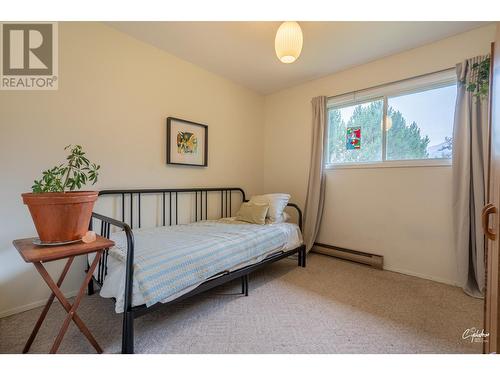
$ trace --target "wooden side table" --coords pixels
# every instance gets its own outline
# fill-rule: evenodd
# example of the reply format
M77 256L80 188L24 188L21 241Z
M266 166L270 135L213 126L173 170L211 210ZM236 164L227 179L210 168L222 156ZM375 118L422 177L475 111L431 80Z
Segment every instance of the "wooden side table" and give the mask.
M104 251L110 247L114 246L114 242L101 236L97 236L96 241L87 244L82 242L72 244L48 247L33 244L34 238L19 239L12 242L25 262L33 264L51 290L52 292L23 350L23 354L28 352L55 298L57 298L67 313L66 317L63 323L51 349L49 353L56 353L72 319L83 334L93 346L98 353L102 353L102 349L76 312L89 282ZM61 291L60 288L68 271L75 257L81 255L88 254L96 251L96 255L75 298L73 305L70 304ZM56 284L42 264L61 259L67 259L65 266Z

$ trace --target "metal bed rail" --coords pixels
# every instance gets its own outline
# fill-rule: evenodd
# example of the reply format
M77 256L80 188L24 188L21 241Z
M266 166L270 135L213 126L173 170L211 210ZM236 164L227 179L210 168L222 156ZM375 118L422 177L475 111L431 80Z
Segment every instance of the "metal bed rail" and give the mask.
M121 196L121 218L122 222L128 222L132 230L135 222L140 229L141 225L141 199L144 195L153 194L162 196L162 225L166 227L168 218L168 225L177 225L179 221L179 194L191 193L195 193L195 221L208 219L208 193L213 192L220 192L220 216L221 218L230 216L232 211L232 192L241 193L242 201L246 201L245 193L242 188L232 187L226 188L195 188L163 189L138 189L116 190L103 190L99 192L99 196L110 195ZM137 198L137 208L138 212L134 221L134 202ZM129 213L126 218L126 197L128 197ZM168 203L168 217L167 215L167 201Z

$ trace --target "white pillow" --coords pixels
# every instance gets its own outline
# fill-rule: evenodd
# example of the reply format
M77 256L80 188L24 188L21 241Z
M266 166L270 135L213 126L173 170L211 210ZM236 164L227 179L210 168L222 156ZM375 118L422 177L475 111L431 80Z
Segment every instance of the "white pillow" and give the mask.
M275 221L274 222L272 221L268 218L265 219L265 223L268 224L276 224L285 222L289 222L290 218L291 218L289 214L287 212L283 212L282 217L282 218Z
M262 204L268 204L269 208L266 216L270 221L272 223L280 222L284 221L283 212L288 203L290 196L289 194L279 193L272 194L266 194L262 195L252 196L249 203Z

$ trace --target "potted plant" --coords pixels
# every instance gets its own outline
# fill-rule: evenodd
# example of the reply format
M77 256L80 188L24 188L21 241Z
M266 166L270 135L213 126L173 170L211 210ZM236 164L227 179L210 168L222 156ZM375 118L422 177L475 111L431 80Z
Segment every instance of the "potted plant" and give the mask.
M467 79L463 79L462 83L467 84L466 90L473 93L474 97L482 99L488 96L489 90L490 69L490 65L491 59L488 57L482 61L478 63L474 63L471 68L472 76L469 83L466 83Z
M86 157L80 145L70 145L64 148L70 152L65 163L42 172L42 178L34 181L32 188L33 192L22 194L23 201L28 207L38 234L42 244L53 244L80 240L87 232L94 204L98 196L98 191L73 191L88 183L96 184L100 166L90 162Z

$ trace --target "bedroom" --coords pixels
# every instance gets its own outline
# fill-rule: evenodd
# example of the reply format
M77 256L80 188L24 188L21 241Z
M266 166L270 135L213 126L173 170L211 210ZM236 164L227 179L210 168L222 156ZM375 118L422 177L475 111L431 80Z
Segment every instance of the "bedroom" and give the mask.
M86 180L75 189L100 191L93 211L91 231L111 238L122 252L105 252L87 288L84 277L101 249L77 253L61 287L62 297L75 305L79 316L104 353L262 354L479 353L497 351L480 340L463 339L466 329L495 334L494 327L484 325L485 286L477 282L478 291L464 281L485 279L486 265L469 270L459 269L464 255L458 250L457 197L466 175L463 158L469 155L457 121L457 89L467 90L457 77L456 64L490 55L492 43L498 40L498 23L490 21L417 22L296 21L302 36L301 50L292 64L279 61L278 31L284 20L239 22L165 21L103 21L104 15L97 21L44 23L52 27L52 81L43 87L10 87L20 81L3 81L0 96L2 195L0 255L0 353L21 354L50 294L43 269L28 262L13 240L41 237L41 225L53 231L68 221L64 216L51 217L35 227L36 216L20 195L28 192L46 169L64 162L68 153L78 156L79 148L65 149L67 145L80 145L90 161L99 165L97 183L92 185L91 165ZM156 282L139 270L147 268L145 251L154 241L171 244L160 256L168 264L179 249L212 240L208 249L224 252L222 236L241 239L230 254L242 254L233 263L205 264L210 270L200 278L183 285L168 285L174 292L156 294ZM57 302L53 303L28 353L93 353L97 352ZM16 35L24 30L14 16L2 23L2 52L14 62ZM58 261L42 263L55 283L65 266L61 246L37 247L41 257L56 252ZM136 261L128 264L127 228L107 218L130 225ZM466 215L476 227L471 236L483 236L480 218ZM483 137L488 134L488 116L479 119ZM475 102L488 109L488 96L478 97ZM452 158L445 141L461 152ZM415 140L420 151L404 149ZM125 319L127 307L137 315ZM254 225L235 224L229 217ZM88 246L97 246L90 233ZM32 61L28 52L19 59ZM142 316L156 305L162 308ZM417 123L418 135L409 128ZM50 184L42 180L40 190Z

